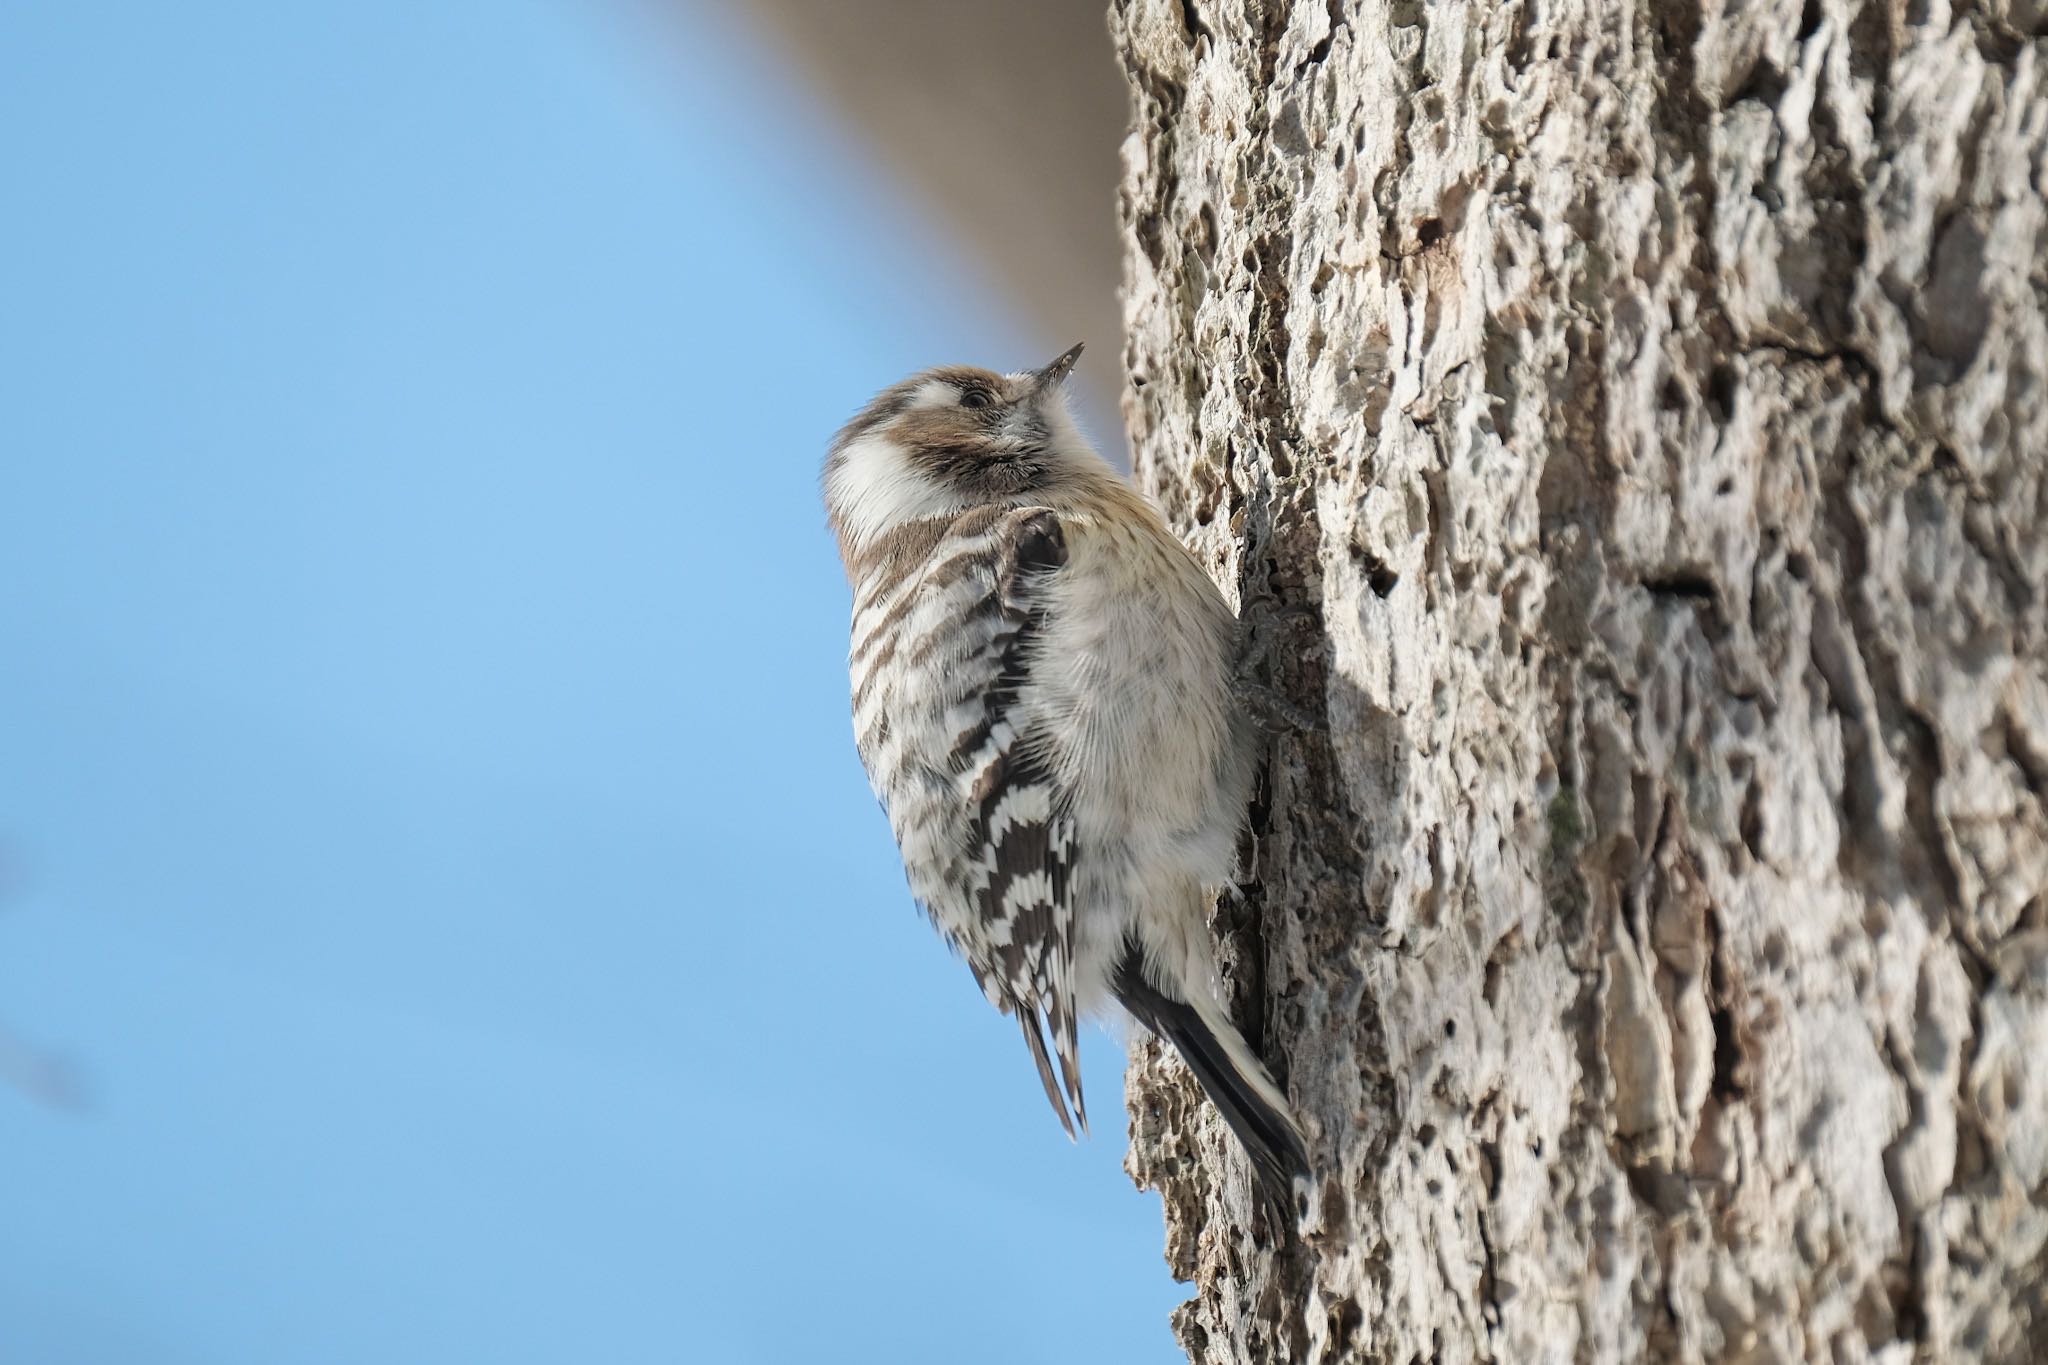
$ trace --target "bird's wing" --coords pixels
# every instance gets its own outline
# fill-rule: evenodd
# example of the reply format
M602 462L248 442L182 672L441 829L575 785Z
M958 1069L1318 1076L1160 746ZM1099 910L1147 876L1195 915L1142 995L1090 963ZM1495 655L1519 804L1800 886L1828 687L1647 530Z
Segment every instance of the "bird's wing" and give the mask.
M1068 560L1064 532L1055 513L1041 508L1007 513L999 527L992 595L984 608L993 613L995 627L969 666L981 687L951 750L950 771L968 813L968 849L979 941L964 944L970 964L988 994L1018 1019L1050 1102L1070 1136L1086 1119L1078 1057L1076 1004L1074 999L1071 873L1077 853L1075 821L1047 763L1043 740L1023 702L1028 673L1042 639L1048 582ZM1048 1026L1073 1118L1069 1118L1045 1043Z

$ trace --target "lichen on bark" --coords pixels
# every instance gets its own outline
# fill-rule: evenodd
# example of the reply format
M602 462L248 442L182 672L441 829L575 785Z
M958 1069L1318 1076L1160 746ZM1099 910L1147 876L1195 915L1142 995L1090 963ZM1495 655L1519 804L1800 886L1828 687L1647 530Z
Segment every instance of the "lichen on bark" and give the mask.
M1244 848L1243 885L1216 912L1238 1015L1290 1081L1324 1178L1303 1232L1264 1222L1227 1135L1172 1056L1141 1042L1131 1064L1132 1174L1164 1195L1169 1264L1197 1287L1174 1326L1195 1361L2048 1360L2048 457L2048 11L2038 1L1510 0L1497 4L1118 0L1111 25L1135 100L1122 189L1128 417L1140 478L1249 616L1280 636L1274 681L1327 723L1278 735Z

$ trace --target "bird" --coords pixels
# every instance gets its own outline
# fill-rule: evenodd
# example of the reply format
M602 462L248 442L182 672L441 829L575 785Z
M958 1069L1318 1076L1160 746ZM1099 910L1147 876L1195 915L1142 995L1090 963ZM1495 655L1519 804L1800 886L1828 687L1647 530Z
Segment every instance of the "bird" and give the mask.
M913 898L965 961L989 1002L1017 1020L1048 1100L1070 1139L1088 1124L1077 1051L1080 1019L1123 1012L1174 1046L1244 1147L1260 1187L1283 1208L1310 1171L1306 1143L1289 1101L1230 1017L1221 995L1207 913L1214 890L1228 885L1258 763L1258 732L1236 683L1240 630L1218 588L1149 502L1103 460L1074 423L1065 387L1082 345L1037 369L1003 373L963 365L928 369L882 391L836 434L823 466L823 498L853 594L849 665L856 747L898 845Z

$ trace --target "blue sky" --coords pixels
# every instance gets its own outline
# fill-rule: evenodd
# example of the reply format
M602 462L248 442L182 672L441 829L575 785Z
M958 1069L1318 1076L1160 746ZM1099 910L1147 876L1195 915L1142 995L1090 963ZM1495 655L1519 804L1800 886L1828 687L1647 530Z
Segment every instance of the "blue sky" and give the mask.
M0 868L0 1026L75 1061L89 1102L73 1113L0 1085L0 1360L32 1362L597 1361L1174 1361L1157 1202L1121 1175L1120 1046L1091 1035L1087 1070L1103 1132L1073 1148L1050 1116L1022 1048L915 912L852 749L844 687L845 593L815 494L822 445L873 390L928 362L1035 363L1072 338L1027 337L778 68L707 15L555 0L0 6Z

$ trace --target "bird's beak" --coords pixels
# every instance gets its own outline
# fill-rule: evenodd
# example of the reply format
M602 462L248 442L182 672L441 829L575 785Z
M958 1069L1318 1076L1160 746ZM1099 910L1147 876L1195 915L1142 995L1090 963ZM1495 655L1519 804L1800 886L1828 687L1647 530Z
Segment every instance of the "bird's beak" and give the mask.
M1044 367L1033 373L1033 391L1041 391L1058 386L1069 376L1084 348L1085 343L1077 344Z

